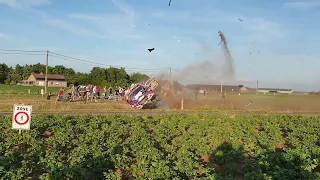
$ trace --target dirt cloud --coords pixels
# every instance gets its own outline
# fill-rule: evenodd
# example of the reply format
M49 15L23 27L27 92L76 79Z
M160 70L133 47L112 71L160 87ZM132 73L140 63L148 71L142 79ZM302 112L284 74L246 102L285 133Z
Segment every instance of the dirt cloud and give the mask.
M223 79L235 80L235 72L234 61L231 55L227 44L227 40L224 34L219 30L219 34L221 42L220 41L223 56L220 58L215 57L212 53L214 50L213 45L201 44L201 49L203 50L203 54L209 55L209 57L206 57L207 60L200 61L199 63L192 64L183 68L184 69L177 71L179 72L174 72L173 78L174 80L188 84L189 83L210 83L214 82L213 77L220 77Z

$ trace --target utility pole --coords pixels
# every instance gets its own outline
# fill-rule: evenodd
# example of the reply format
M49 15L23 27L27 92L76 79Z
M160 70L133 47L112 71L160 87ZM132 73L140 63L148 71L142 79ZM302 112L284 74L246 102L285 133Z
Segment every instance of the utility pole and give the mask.
M47 88L48 84L47 80L48 68L48 58L49 52L47 49L46 60L46 67L45 80L45 94L47 94Z
M258 88L259 82L257 79L256 88L256 95L258 92L258 90L259 86Z
M223 91L223 81L222 78L220 82L221 90L221 95Z

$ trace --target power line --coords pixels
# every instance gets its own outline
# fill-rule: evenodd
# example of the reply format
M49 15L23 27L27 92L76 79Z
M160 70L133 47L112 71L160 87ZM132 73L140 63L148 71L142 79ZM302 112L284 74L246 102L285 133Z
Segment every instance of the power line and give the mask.
M112 67L119 68L124 68L127 70L131 70L155 72L156 71L167 70L170 68L156 68L152 69L144 68L132 68L120 66L118 66L107 64L90 61L82 59L64 55L58 53L52 52L49 51L49 55L53 57L59 58L65 60L71 61L88 65L95 65ZM2 49L0 48L0 55L1 54L8 54L27 55L46 55L47 51L41 51L29 50L11 49ZM1 52L1 51L5 51L3 52ZM44 54L39 54L42 53Z
M66 58L75 60L87 63L99 65L113 67L120 68L124 68L128 70L130 69L133 70L166 70L169 68L160 68L154 69L138 68L130 68L118 66L111 65L109 64L99 63L91 61L81 59L77 58L76 58L69 56L64 55L52 52L49 52L49 54L52 54L56 56L60 56Z
M46 54L42 54L28 53L18 53L20 52L6 53L0 52L0 54L7 54L14 55L12 54L19 55L37 55L35 56L40 55L44 55Z
M61 59L63 60L70 61L86 65L101 65L106 66L115 67L117 66L107 65L103 65L105 64L90 62L86 61L82 62L84 61L75 60L70 58L60 57L62 56L52 55L51 53L51 56L49 51L49 56ZM161 70L162 69L158 70L160 69L141 69L140 72L160 72ZM129 70L126 68L124 68L128 71L133 71L135 69L129 69Z
M39 51L29 50L25 50L11 49L1 49L0 47L0 51L4 51L15 52L36 52L40 53L41 52L45 53L47 51Z
M64 60L75 62L82 64L89 65L94 65L91 63L78 61L76 60L66 58L54 55L50 55L50 51L49 54L49 56L57 58Z

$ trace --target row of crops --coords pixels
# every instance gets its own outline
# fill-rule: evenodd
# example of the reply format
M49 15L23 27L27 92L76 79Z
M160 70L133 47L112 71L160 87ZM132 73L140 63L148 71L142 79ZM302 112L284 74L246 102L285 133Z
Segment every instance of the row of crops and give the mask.
M277 179L281 180L310 179L320 179L320 117L313 117L272 115L268 116L258 115L244 115L233 117L218 115L199 114L197 115L161 115L147 116L125 115L97 116L79 116L39 115L32 118L31 130L23 131L21 135L15 130L11 129L12 121L11 117L0 117L0 179L124 179L224 179Z

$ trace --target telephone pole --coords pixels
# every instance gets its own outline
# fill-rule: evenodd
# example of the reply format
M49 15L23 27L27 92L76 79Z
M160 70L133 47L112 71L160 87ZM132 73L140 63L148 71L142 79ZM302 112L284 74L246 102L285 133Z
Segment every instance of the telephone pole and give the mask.
M48 58L49 52L47 49L46 60L46 67L45 80L45 94L47 94L47 88L48 84L47 80L48 68Z
M258 93L259 83L258 79L257 81L256 86L256 95Z

